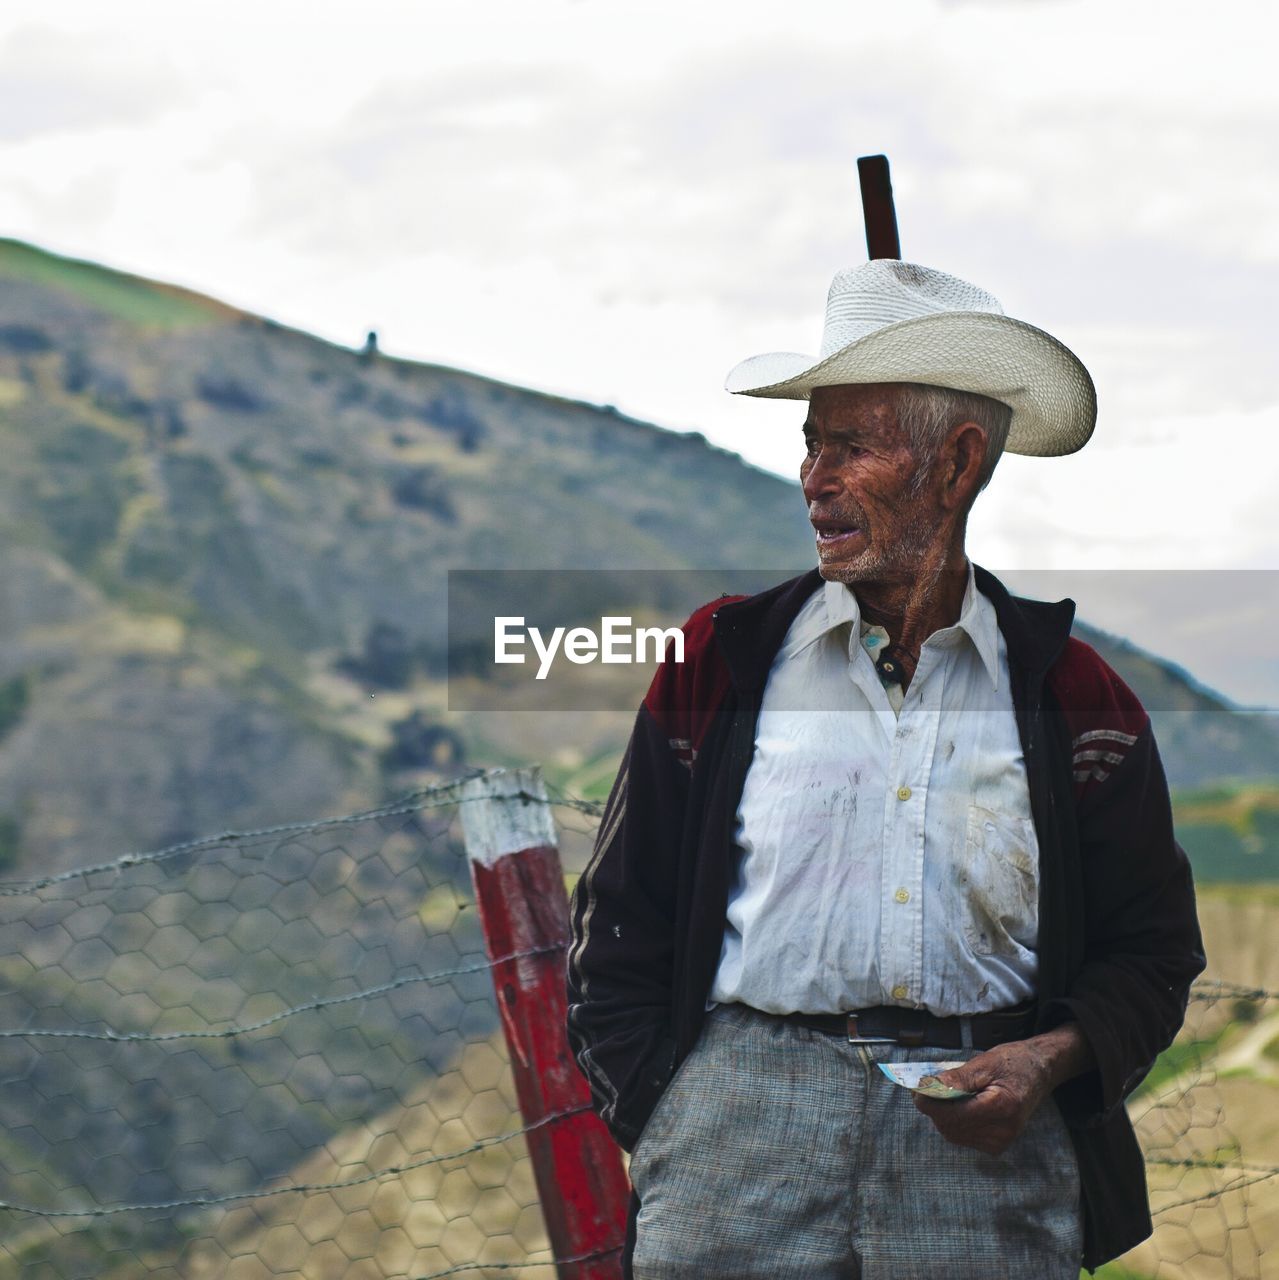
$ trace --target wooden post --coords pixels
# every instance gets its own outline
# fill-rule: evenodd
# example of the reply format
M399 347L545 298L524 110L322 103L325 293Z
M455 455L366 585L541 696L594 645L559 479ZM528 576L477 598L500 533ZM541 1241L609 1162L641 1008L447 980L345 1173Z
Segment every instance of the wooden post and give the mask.
M872 259L901 259L901 252L888 161L885 155L862 156L857 160L867 242L868 256Z
M589 1110L590 1092L573 1059L566 1037L566 956L570 933L570 916L554 825L539 769L489 772L464 784L460 809L477 901L520 1108L526 1125L535 1126L526 1136L559 1280L619 1280L630 1190L618 1149L601 1121ZM566 1112L576 1113L543 1124L547 1117Z

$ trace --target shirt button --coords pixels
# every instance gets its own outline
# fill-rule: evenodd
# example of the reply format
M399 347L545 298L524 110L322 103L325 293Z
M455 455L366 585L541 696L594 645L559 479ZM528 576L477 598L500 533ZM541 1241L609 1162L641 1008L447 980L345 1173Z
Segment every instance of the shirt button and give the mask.
M900 786L896 792L897 798L901 801L906 801L911 797L912 793L910 786Z
M907 903L910 899L910 893L906 888L902 887L896 890L894 894L895 901L899 903Z
M891 993L892 997L897 1000L904 1000L908 995L908 987L899 984L893 987Z

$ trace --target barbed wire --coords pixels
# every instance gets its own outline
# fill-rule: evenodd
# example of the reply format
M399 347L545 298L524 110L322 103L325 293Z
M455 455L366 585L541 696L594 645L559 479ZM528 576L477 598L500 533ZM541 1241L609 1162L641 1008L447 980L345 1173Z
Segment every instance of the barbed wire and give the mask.
M411 794L392 804L339 816L305 822L296 822L243 831L228 831L212 836L177 843L157 850L128 853L110 861L84 866L30 881L13 881L0 883L0 897L25 895L49 887L101 874L121 871L170 859L180 854L226 845L240 849L279 836L371 821L437 808L451 807L465 801L459 796L449 796L429 801L413 801L414 796L437 795L461 786L460 782Z
M453 1152L436 1154L346 1179L320 1183L307 1183L213 1196L204 1196L164 1201L78 1209L54 1210L0 1200L0 1209L44 1218L103 1217L129 1213L208 1207L293 1193L313 1193L346 1189L435 1164L446 1163L526 1135L554 1122L587 1112L591 1108L583 1106L553 1113L531 1124L477 1141ZM1158 1208L1158 1213L1214 1198L1234 1190L1279 1176L1279 1166L1232 1160L1221 1161L1190 1158L1147 1157L1147 1165L1239 1171L1258 1175ZM564 1262L586 1259L560 1259Z
M1232 998L1258 1001L1279 1000L1279 991L1216 980L1203 980L1194 983L1190 995L1191 1001L1203 1001L1210 1002L1225 998Z
M1152 1217L1159 1217L1174 1209L1204 1203L1267 1181L1279 1175L1279 1167L1260 1173L1254 1177L1236 1179L1222 1186L1195 1196L1191 1196L1160 1207L1152 1213ZM1147 1164L1159 1162L1147 1160Z
M490 960L434 971L428 974L410 974L377 986L339 996L325 997L285 1009L256 1022L215 1029L184 1030L155 1033L118 1031L110 1028L98 1031L74 1028L30 1028L0 1029L0 1039L23 1038L83 1039L119 1043L142 1042L158 1043L178 1040L232 1038L265 1029L299 1014L378 997L414 984L428 984L454 977L483 972L504 963L566 950L570 940L563 939L553 945L514 952ZM1279 998L1274 993L1242 990L1234 994L1260 999ZM1192 1166L1203 1162L1162 1160L1149 1162ZM1227 1167L1221 1163L1210 1167Z
M466 783L485 774L485 770L473 769L463 776L448 783L413 791L385 805L338 816L240 831L229 830L219 834L176 843L156 850L130 852L111 860L83 866L36 879L0 882L0 897L22 896L46 888L106 873L115 873L167 860L182 854L223 846L243 849L279 836L373 821L486 800L484 796L467 797L459 794ZM574 797L558 788L548 787L555 795L549 799L521 790L510 796L523 801L573 809L589 816L602 817L603 806L597 802Z
M1279 1165L1271 1165L1235 1160L1215 1160L1200 1158L1178 1158L1150 1156L1144 1161L1150 1165L1186 1168L1225 1169L1262 1173L1266 1176L1279 1175Z
M552 1123L590 1110L588 1105L552 1113L520 1128L479 1140L464 1148L442 1155L435 1154L347 1179L321 1183L303 1183L281 1187L171 1200L162 1202L109 1206L72 1210L52 1210L0 1200L0 1209L45 1218L99 1218L127 1213L165 1211L188 1208L201 1208L297 1193L311 1194L360 1186L387 1177L396 1176L421 1168L462 1158L538 1130Z
M298 1014L377 997L413 984L438 982L449 978L482 972L508 962L566 950L570 940L564 939L554 944L515 952L489 960L423 974L406 975L378 986L340 996L326 997L286 1009L256 1022L220 1029L187 1030L157 1033L82 1030L78 1029L0 1029L0 1038L31 1038L86 1039L119 1043L138 1042L162 1042L179 1040L231 1038L264 1029Z
M546 788L552 805L572 808L589 816L602 817L604 812L605 804L601 802L588 800L574 796L558 785L551 783L546 783Z

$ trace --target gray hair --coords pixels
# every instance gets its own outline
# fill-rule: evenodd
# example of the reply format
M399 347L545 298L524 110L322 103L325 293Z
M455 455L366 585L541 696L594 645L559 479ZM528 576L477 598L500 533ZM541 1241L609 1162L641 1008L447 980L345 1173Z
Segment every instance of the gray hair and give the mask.
M987 447L978 478L978 492L986 486L1005 447L1013 412L1010 406L981 394L919 383L904 383L900 385L897 403L898 423L921 458L921 479L935 459L947 432L958 424L971 421L984 429L987 436Z

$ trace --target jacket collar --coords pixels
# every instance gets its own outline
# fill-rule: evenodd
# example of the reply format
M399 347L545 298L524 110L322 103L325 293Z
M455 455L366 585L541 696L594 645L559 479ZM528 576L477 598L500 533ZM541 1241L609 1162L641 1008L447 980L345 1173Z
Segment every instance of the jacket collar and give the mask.
M774 658L801 607L823 583L819 570L815 568L753 596L721 606L713 615L715 634L735 688L741 693L761 691ZM1046 672L1064 648L1075 612L1075 603L1068 599L1053 603L1029 600L1011 595L999 580L980 566L974 566L976 587L992 602L1011 662L1031 675L1038 676Z
M741 693L756 692L762 689L773 659L781 645L792 622L802 606L823 581L817 567L753 596L721 606L713 615L715 635L725 659L734 687Z
M1075 602L1069 598L1054 602L1039 601L1013 596L993 574L979 566L975 566L976 587L994 603L998 625L1007 645L1010 663L1014 663L1033 676L1043 676L1061 654L1069 637L1075 613Z

